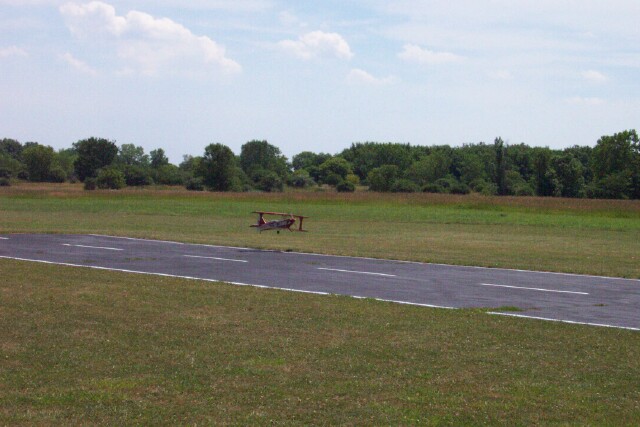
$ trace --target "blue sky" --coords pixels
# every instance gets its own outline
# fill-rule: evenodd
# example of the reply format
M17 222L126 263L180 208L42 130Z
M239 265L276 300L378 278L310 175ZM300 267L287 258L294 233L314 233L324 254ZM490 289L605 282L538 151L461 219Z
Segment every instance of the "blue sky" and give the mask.
M96 136L143 146L147 151L163 147L173 162L179 162L183 154L200 155L207 144L219 141L239 153L241 145L252 139L267 139L289 157L302 151L337 153L355 141L402 142L421 145L491 142L499 135L507 142L561 148L573 145L594 145L600 136L637 127L640 120L640 0L607 0L522 1L492 0L425 1L391 0L293 1L275 0L110 0L104 1L0 0L0 136L65 148L81 138Z

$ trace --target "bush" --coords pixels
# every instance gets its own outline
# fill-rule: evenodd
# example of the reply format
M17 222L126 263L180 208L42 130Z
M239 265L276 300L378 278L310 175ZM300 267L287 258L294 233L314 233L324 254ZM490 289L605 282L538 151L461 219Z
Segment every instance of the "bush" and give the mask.
M461 182L454 182L449 189L450 194L464 194L462 195L469 194L471 191L469 187L469 186Z
M9 178L5 177L0 177L0 187L7 187L11 185Z
M98 188L103 189L120 189L126 186L125 176L121 171L115 168L111 167L99 169L98 175L96 179L96 184Z
M335 186L339 184L343 179L341 176L334 173L330 173L323 179L323 183L327 184L328 185Z
M91 177L87 178L86 178L84 182L84 190L89 190L89 191L97 189L96 188L96 179Z
M427 183L422 187L422 191L428 193L445 193L446 191L442 186L435 183Z
M269 192L279 192L283 191L284 184L282 180L275 172L271 171L266 171L262 170L257 177L256 188L262 191Z
M380 167L372 169L367 175L367 179L370 191L385 192L391 191L391 187L393 183L397 178L399 174L399 168L395 165L384 165Z
M391 188L391 192L410 193L417 192L419 189L418 185L412 181L405 179L398 179L393 182Z
M49 182L60 183L65 182L67 177L67 173L60 167L57 167L57 166L50 169L47 179Z
M189 178L186 183L186 189L192 191L204 191L204 184L202 179L200 178Z
M144 186L153 184L154 182L151 176L151 173L149 169L141 166L133 165L125 165L123 169L126 185L131 186Z
M0 167L0 178L10 178L12 175L12 171L8 168L4 167Z
M355 186L352 182L344 180L346 181L344 181L339 182L336 186L336 190L339 192L354 192L355 190Z
M292 174L288 180L288 185L292 187L299 188L305 188L314 185L315 183L314 181L306 170L302 169L296 171Z

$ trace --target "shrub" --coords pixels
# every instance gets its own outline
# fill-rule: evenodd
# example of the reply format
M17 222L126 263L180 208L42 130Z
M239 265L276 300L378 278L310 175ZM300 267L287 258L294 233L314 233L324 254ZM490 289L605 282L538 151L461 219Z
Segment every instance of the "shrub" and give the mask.
M89 191L97 189L96 188L96 179L92 177L89 177L85 179L84 184L84 190L89 190Z
M186 183L186 189L192 191L204 191L204 184L202 179L200 178L189 178Z
M256 188L262 191L269 192L282 192L284 187L282 179L273 171L263 171L257 177Z
M328 185L335 186L339 184L343 179L341 176L334 173L329 174L324 177L323 182L324 183Z
M61 167L57 166L56 166L52 168L51 168L48 175L47 179L49 182L60 183L65 182L67 177L67 173Z
M12 174L12 171L8 168L4 167L0 167L0 178L10 178Z
M339 192L354 192L355 190L355 186L352 182L344 180L346 181L344 181L339 182L336 186L336 190Z
M353 174L348 174L345 179L346 181L350 182L356 186L360 185L360 179L357 175Z
M304 188L316 184L307 171L302 169L296 171L292 174L288 180L288 184L292 187L299 188Z
M399 175L399 168L395 165L385 165L373 169L368 173L367 178L369 185L369 191L386 192L391 191L391 187L393 183Z
M427 183L422 187L422 191L424 192L431 193L444 193L446 192L444 188L442 186L435 183Z
M468 185L465 184L461 182L457 182L452 183L451 187L449 188L449 192L452 194L469 194L471 191Z
M7 187L11 185L9 178L5 177L0 177L0 187Z
M100 169L96 179L96 184L98 188L103 189L120 189L126 186L125 176L121 171L115 168L110 167Z
M419 191L419 186L412 181L405 179L399 179L395 180L391 187L391 192L407 193L411 193Z
M149 169L141 166L133 165L125 165L123 169L126 185L131 186L144 186L153 184L154 182L151 176L151 173Z

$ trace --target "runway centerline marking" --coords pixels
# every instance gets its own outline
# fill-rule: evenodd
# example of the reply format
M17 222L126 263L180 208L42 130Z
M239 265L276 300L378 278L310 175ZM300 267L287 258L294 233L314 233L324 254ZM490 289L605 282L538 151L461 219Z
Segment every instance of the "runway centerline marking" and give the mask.
M589 295L589 293L584 292L570 291L558 290L539 288L523 287L506 285L490 284L484 283L480 283L479 286L496 287L508 288L515 289L526 290L546 292L557 293L561 293L581 295Z
M345 270L341 269L323 268L316 268L319 270L330 271L348 273L357 274L370 275L386 277L398 277L395 275L382 273L368 272L361 271Z
M118 248L106 247L92 246L84 245L66 244L62 244L63 246L74 247L84 248L97 249L105 250L118 251L122 251L125 249Z
M489 312L486 314L519 318L539 320L572 324L592 326L601 327L623 329L635 331L640 331L640 328L631 327L597 323L577 321L561 319L543 317L526 315L509 313L495 312Z
M192 258L207 259L223 261L235 262L248 263L248 261L246 260L231 259L225 258L213 257L205 256L187 255L183 255L183 257Z

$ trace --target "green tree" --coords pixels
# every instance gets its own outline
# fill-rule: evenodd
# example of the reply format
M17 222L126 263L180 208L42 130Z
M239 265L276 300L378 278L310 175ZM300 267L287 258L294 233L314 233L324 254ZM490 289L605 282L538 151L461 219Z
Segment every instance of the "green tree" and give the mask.
M399 168L395 165L384 165L377 168L372 169L367 176L367 180L369 184L369 190L380 192L390 192L399 174Z
M428 153L424 149L413 147L409 144L391 143L383 143L365 142L365 143L353 143L350 148L343 151L340 156L352 164L354 172L360 179L365 180L372 169L385 165L394 165L398 167L399 171L404 171L416 160L421 156Z
M241 149L240 160L240 165L247 175L255 181L259 178L255 175L263 171L271 171L275 173L282 179L286 179L288 172L287 158L281 154L280 149L270 144L266 141L252 140L243 145Z
M558 189L561 196L575 198L584 196L584 190L585 184L583 172L583 166L581 162L570 154L562 154L564 155L554 157L552 161L552 166L555 171L556 178L558 183Z
M230 148L222 144L209 144L205 149L204 155L198 165L196 176L201 177L202 181L209 191L231 191L234 182L236 163L236 157Z
M152 168L158 168L165 165L169 164L169 160L165 154L165 152L162 148L158 148L158 149L150 151L150 162Z
M317 154L309 151L304 151L292 157L292 166L295 171L302 169L307 169L313 166L319 167L323 163L333 157L329 154L325 153L321 153Z
M49 181L51 168L54 157L54 151L52 147L34 144L27 147L22 153L22 157L29 173L29 180L37 182Z
M161 166L153 170L153 176L155 183L165 185L183 185L185 181L183 172L181 171L179 167L169 163Z
M119 150L117 158L118 163L124 165L132 165L145 167L150 165L150 160L149 155L144 153L144 148L140 146L136 146L133 144L122 144Z
M23 148L22 144L18 141L13 139L7 138L3 138L5 139L0 140L0 154L3 153L12 158L19 161L21 160L21 155Z
M72 148L68 148L59 150L54 157L52 169L58 168L64 172L66 179L71 179L74 174L74 163L77 156L76 150Z
M256 188L262 191L269 192L279 192L283 191L284 184L281 178L275 172L266 170L261 170L256 174L255 184Z
M77 157L74 163L74 167L76 174L82 182L88 177L96 177L98 170L112 164L116 157L118 152L118 147L114 142L101 138L90 137L92 138L78 141L72 145L77 153Z
M533 179L535 183L535 188L537 196L552 196L556 194L556 188L557 186L555 172L551 166L553 152L548 148L534 148L533 158L534 174Z
M322 182L330 184L335 185L339 182L345 180L347 176L353 172L351 164L348 161L341 157L332 157L324 162L319 166L320 178ZM338 177L337 182L329 182L328 177Z
M496 168L495 177L494 181L497 187L498 195L507 195L506 176L506 167L504 141L499 137L494 140L495 160Z
M430 155L426 156L415 162L410 166L406 173L407 177L418 185L422 186L428 183L432 183L439 179L446 177L449 174L452 163L452 159L445 150L434 150Z
M633 130L623 131L612 136L604 136L599 139L592 153L591 161L594 177L593 187L600 187L602 191L592 191L592 194L601 194L600 197L613 198L640 198L640 144L637 132Z
M113 166L109 166L100 169L97 174L96 180L96 184L98 188L103 189L120 189L125 187L126 185L125 177L122 171Z
M288 183L291 187L300 188L305 188L310 186L315 185L315 181L311 177L308 172L304 169L299 169L292 173L292 174L289 178Z

